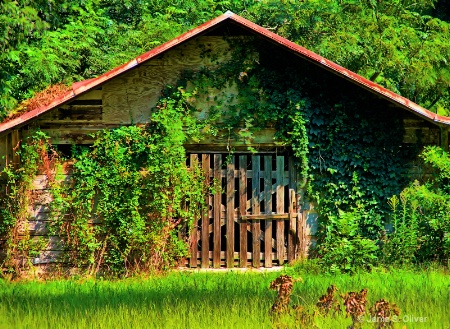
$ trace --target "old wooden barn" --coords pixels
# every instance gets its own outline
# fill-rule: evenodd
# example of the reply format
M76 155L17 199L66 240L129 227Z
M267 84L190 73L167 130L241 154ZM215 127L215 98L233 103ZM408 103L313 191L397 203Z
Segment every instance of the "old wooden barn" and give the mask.
M93 144L91 134L101 129L111 129L126 125L146 124L165 86L175 85L185 70L196 71L229 60L237 40L244 44L250 40L256 40L283 62L301 68L320 84L323 79L331 79L336 88L352 97L357 93L374 100L387 121L392 114L401 117L403 126L403 143L405 147L416 144L425 145L439 145L448 150L450 119L433 113L406 99L342 67L231 12L220 16L96 78L75 83L70 90L49 104L26 112L15 118L0 124L0 138L1 170L10 163L20 167L20 157L15 153L22 139L33 129L38 128L49 135L53 144L61 150L69 150L72 144ZM186 265L193 267L271 267L299 257L305 257L318 224L314 207L303 195L289 145L280 146L276 138L276 127L269 121L267 126L257 131L250 142L225 132L203 140L190 142L185 145L190 161L198 161L211 180L216 179L222 182L223 194L206 196L209 210L199 221L191 236L191 257L186 260ZM34 264L53 262L61 251L47 229L49 197L45 197L46 175L36 175L34 183L35 192L42 192L30 211L26 228L32 236L45 237L49 242L39 256L32 259ZM200 116L205 115L206 109L214 104L213 94L198 105ZM275 60L261 57L260 62ZM215 56L205 56L209 52ZM325 94L332 90L324 89ZM251 153L249 147L257 152ZM225 162L226 157L232 160Z

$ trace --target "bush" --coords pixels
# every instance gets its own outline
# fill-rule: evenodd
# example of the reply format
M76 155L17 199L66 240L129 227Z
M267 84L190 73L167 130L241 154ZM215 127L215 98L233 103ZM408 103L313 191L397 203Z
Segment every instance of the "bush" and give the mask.
M378 248L373 240L361 237L358 231L362 215L357 209L350 212L346 212L339 210L339 216L329 216L325 230L325 235L324 240L319 248L319 256L321 256L321 264L332 272L354 273L359 270L370 270L377 263L377 254Z
M383 248L384 261L388 264L401 264L422 263L436 261L444 261L450 257L450 186L449 182L450 174L450 159L448 154L438 147L426 147L421 157L435 169L434 177L423 184L416 181L401 192L400 197L394 196L389 201L392 211L393 232L389 233Z

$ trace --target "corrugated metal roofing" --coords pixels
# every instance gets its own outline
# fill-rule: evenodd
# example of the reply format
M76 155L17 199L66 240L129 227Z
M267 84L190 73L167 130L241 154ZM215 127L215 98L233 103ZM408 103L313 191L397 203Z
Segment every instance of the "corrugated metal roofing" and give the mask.
M301 57L305 58L318 65L323 67L348 80L374 93L427 120L439 125L450 125L450 118L438 115L399 95L335 63L260 26L229 11L228 12L197 27L149 51L122 65L111 70L96 78L77 82L72 85L72 90L57 98L50 104L23 114L16 118L0 124L0 134L18 126L22 125L35 118L67 102L80 95L97 87L107 81L123 73L128 71L141 64L190 39L207 32L223 22L230 20L248 29L258 35L263 36L268 39L277 44L287 48Z

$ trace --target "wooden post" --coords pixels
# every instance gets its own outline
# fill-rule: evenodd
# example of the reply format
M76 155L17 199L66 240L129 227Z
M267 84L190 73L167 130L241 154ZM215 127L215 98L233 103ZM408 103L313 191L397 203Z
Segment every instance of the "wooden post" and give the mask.
M193 227L191 232L190 241L190 254L189 266L195 268L197 267L198 247L198 220L194 219ZM190 167L194 169L194 166L198 166L198 155L196 154L191 154L190 157Z
M213 237L214 241L213 252L213 268L220 268L221 256L220 258L221 246L221 205L222 205L221 201L222 193L221 189L214 194L213 209L213 216L214 220L213 227ZM222 176L221 172L222 162L222 158L221 154L214 154L214 179L219 185L221 188Z
M306 258L306 226L305 228L306 220L307 215L305 209L305 205L306 203L304 197L304 192L300 191L296 196L296 204L297 210L296 208L297 216L297 231L298 249L298 253L297 258Z
M235 177L234 173L235 167L234 163L235 157L232 155L230 163L227 164L227 179L226 202L226 267L230 268L234 267L234 220L235 214L234 207L235 199L234 201L235 191L235 183L234 181Z
M202 216L201 237L202 242L201 261L202 259L201 268L209 268L209 221L210 223L209 213L210 197L209 190L205 196L205 203L207 208L202 212ZM209 186L210 180L210 154L202 154L202 169L205 175L205 182L206 186Z
M276 159L276 212L279 214L284 213L284 156L277 156ZM285 224L283 220L276 220L276 240L277 258L279 262L279 266L283 264L285 259L284 244L284 230Z
M271 178L272 170L272 156L264 156L264 196L265 214L272 214L272 176ZM272 267L272 220L266 218L265 223L265 230L264 234L265 244L265 255L264 259L265 267Z
M260 156L252 156L252 199L251 204L252 210L252 214L260 214L260 204L259 200L260 190ZM252 231L252 267L260 267L260 237L261 233L260 222L259 220L255 220L251 225Z
M296 250L298 250L298 244L299 242L297 238L297 234L298 226L297 228L298 219L290 215L289 225L288 244L288 260L289 262L296 258ZM296 182L296 172L293 157L289 157L288 167L289 173L289 214L296 212L295 204Z
M239 212L241 216L248 214L246 205L247 199L247 156L242 154L239 158ZM248 224L244 221L241 221L240 226L240 263L239 261L240 267L247 267L247 228Z
M15 169L18 169L20 164L20 156L18 153L20 145L20 141L19 130L15 129L16 130L12 130L11 135L12 158L12 162Z

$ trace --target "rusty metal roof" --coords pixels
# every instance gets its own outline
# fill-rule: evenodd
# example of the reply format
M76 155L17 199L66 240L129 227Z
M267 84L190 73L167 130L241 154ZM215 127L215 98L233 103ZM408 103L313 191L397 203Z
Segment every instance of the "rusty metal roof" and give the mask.
M50 104L25 113L18 117L9 121L0 124L0 134L18 126L25 124L31 120L61 105L70 101L80 95L96 88L113 78L128 71L176 46L197 36L208 32L219 24L228 20L232 21L256 34L264 37L279 45L287 48L299 56L308 60L364 88L425 119L438 125L450 125L450 118L438 115L424 108L408 99L397 94L317 54L282 37L246 19L229 11L224 14L217 17L141 55L132 60L105 73L96 78L86 80L74 83L70 91L57 98Z

